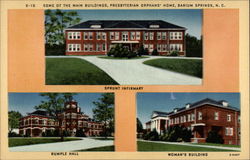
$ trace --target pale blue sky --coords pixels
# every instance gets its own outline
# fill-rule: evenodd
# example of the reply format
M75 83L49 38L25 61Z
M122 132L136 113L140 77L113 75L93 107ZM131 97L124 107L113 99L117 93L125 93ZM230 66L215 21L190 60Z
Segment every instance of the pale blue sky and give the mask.
M75 10L81 18L81 22L89 20L162 20L187 28L187 32L191 35L195 36L199 39L200 39L202 27L202 10L198 9L166 9L150 10L152 9L146 10L126 10L123 9L119 10ZM73 11L71 10L63 10L66 11Z
M179 108L184 107L186 103L193 103L203 99L208 98L213 99L218 101L221 100L227 100L232 107L240 108L240 94L238 93L180 93L176 92L172 93L168 92L170 93L138 93L137 96L137 116L143 124L150 120L150 117L153 111L158 111L169 112L173 110L175 108Z
M27 113L35 111L34 106L41 104L41 101L46 99L38 94L41 94L39 93L9 93L9 111L13 110L15 111L19 111L24 117ZM88 115L92 118L93 112L92 114L92 110L95 106L93 103L93 101L97 101L101 96L102 93L78 93L78 94L74 96L74 98L78 103L79 106L84 113Z

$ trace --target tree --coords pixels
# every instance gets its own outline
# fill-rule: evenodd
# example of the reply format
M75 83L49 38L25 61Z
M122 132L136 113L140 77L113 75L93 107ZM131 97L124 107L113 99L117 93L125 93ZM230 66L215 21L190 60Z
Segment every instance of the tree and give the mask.
M200 40L195 37L188 34L185 35L186 47L186 56L191 57L202 57L202 38L201 36Z
M42 109L46 110L49 114L51 116L56 117L57 120L60 120L59 113L61 113L63 109L64 105L65 102L71 100L72 100L74 94L76 93L41 93L40 95L46 99L45 101L41 101L41 104L39 106L35 106L35 109ZM59 121L59 134L61 137L62 142L64 140L63 136L62 127L62 122Z
M57 44L64 44L65 42L64 29L69 26L74 25L80 22L81 19L78 17L78 13L74 11L63 11L59 9L55 10L45 10L45 36L46 44L52 45Z
M140 120L139 119L138 117L137 120L137 133L143 132L143 126Z
M112 93L104 93L101 98L98 99L98 101L94 101L93 103L96 107L93 110L93 118L98 121L104 123L103 134L107 139L108 134L112 134L109 132L113 132L114 130L114 94Z
M22 118L22 114L20 112L16 111L9 111L8 114L8 126L10 134L12 132L14 128L19 128L19 119Z

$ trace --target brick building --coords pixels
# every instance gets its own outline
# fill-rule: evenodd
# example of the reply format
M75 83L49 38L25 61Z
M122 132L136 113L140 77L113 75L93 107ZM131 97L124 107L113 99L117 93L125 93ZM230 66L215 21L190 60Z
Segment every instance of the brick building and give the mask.
M37 110L31 113L28 113L28 115L20 119L19 132L22 135L29 135L33 137L40 136L48 130L54 130L59 129L60 125L61 126L63 130L67 131L71 136L75 136L77 130L81 130L86 136L99 136L103 129L104 124L100 122L93 121L88 115L81 113L81 109L78 105L78 103L73 100L69 102L66 102L64 108L63 112L59 113L57 117L53 117L49 115L47 111L41 110Z
M240 109L231 106L224 100L220 101L216 101L208 98L191 104L189 102L185 107L179 108L174 108L172 112L163 112L153 111L150 122L146 122L146 129L152 131L154 128L160 135L167 129L171 126L179 125L180 126L184 126L191 130L193 135L192 142L199 143L205 142L208 135L209 131L214 131L221 135L224 140L224 144L231 144L240 145Z
M104 55L116 44L122 44L130 50L136 51L140 45L142 45L149 50L150 55L154 49L157 49L160 55L165 55L169 54L173 51L178 51L181 56L185 56L185 28L183 27L160 20L90 20L79 24L69 27L65 29L66 41L66 55Z

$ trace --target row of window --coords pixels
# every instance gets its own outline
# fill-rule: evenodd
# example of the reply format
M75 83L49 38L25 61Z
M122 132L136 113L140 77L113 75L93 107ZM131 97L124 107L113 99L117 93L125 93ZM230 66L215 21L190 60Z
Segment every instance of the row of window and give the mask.
M141 38L141 34L139 31L135 31L129 32L125 31L125 32L109 32L110 40L120 40L120 33L122 34L122 40L124 41L128 41L128 37L130 36L130 40L140 40ZM81 32L68 32L68 39L73 40L80 40L81 38ZM182 32L170 32L170 40L182 40ZM156 32L156 39L159 40L166 40L167 38L167 32ZM95 32L83 32L83 39L86 40L93 40L93 33ZM96 32L96 39L99 40L106 40L106 32ZM145 32L144 35L144 40L154 40L154 32Z
M83 44L83 50L84 52L88 52L97 51L97 52L106 51L106 44L104 43L102 44L95 44L96 48L94 51L94 44ZM71 52L77 52L82 51L82 49L80 44L68 44L68 51Z
M188 122L196 120L195 119L195 115L194 113L190 113L192 114L185 115L171 119L170 119L169 123L172 124L176 124ZM214 120L219 120L219 112L214 112ZM202 112L198 112L198 118L196 119L201 120L202 120L203 116ZM227 114L227 121L230 122L232 121L231 116L231 114Z

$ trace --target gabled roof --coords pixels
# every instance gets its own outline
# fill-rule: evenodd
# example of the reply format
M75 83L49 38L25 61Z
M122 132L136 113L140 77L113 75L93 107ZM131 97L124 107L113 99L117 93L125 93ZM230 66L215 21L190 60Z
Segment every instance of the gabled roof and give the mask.
M153 112L151 116L151 118L160 117L167 117L169 113L168 112L154 111Z
M87 29L91 28L91 25L100 25L100 26L102 29L107 28L138 28L145 29L150 28L150 25L159 25L159 28L163 28L174 29L174 28L181 29L185 29L185 28L168 22L161 20L89 20L73 26L66 28L69 29Z
M41 116L46 117L52 117L48 115L50 114L46 111L42 109L40 109L33 112L27 114L30 115Z

